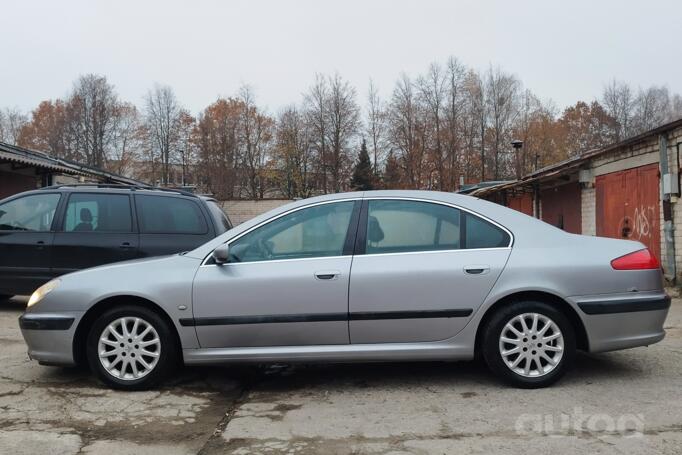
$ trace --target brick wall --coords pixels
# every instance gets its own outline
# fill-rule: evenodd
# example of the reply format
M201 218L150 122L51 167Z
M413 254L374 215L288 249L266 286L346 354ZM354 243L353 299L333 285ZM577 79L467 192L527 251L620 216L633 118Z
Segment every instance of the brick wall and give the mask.
M229 200L221 201L220 203L223 209L228 215L230 219L235 226L244 222L256 216L293 201L289 200L271 199L265 199L263 200Z

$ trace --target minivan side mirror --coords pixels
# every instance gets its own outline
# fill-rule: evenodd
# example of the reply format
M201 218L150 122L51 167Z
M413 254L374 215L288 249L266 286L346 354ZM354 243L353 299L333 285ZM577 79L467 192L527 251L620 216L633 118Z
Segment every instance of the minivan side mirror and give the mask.
M213 251L212 256L216 264L224 264L229 262L229 247L227 243L226 243L219 246Z

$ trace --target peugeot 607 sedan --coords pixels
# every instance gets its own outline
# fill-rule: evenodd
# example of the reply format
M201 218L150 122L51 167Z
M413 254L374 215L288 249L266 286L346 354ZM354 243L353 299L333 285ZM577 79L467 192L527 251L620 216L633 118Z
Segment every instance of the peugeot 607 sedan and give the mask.
M547 386L561 377L572 364L577 348L593 353L648 345L662 340L670 300L664 291L659 262L640 242L572 235L516 211L472 197L446 193L411 191L381 191L329 195L298 201L269 212L232 229L192 251L166 257L130 261L83 270L52 280L34 292L19 323L31 357L44 365L71 365L85 362L100 379L114 388L131 389L147 388L169 376L172 366L237 362L268 362L464 360L482 356L492 371L512 385L530 388Z

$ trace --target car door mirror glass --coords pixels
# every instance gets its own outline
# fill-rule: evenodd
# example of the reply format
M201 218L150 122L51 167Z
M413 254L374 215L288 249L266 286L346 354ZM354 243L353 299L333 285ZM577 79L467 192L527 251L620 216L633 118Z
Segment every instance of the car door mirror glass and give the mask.
M228 244L222 244L213 251L212 256L216 264L223 264L229 262L229 248Z

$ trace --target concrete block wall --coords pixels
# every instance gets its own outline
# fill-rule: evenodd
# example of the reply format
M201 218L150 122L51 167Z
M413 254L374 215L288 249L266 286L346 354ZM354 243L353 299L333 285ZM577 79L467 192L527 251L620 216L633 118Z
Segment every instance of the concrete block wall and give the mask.
M596 236L596 191L593 185L592 187L584 187L581 192L581 205L582 229L581 233L584 235Z
M223 209L228 215L230 219L235 226L249 220L254 217L273 209L293 201L284 199L264 199L262 200L229 200L221 201L220 203Z

